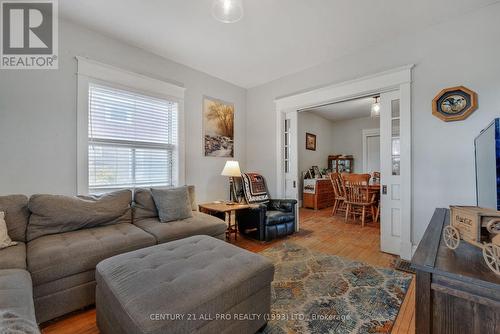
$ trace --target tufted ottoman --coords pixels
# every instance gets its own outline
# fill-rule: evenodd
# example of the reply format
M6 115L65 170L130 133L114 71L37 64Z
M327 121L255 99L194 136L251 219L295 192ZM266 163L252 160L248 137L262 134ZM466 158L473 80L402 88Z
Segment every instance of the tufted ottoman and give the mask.
M123 333L236 333L254 333L266 324L266 316L270 311L270 288L274 273L274 265L263 257L214 238L206 236L195 236L115 256L98 263L96 270L97 289L96 294L97 324L102 334Z

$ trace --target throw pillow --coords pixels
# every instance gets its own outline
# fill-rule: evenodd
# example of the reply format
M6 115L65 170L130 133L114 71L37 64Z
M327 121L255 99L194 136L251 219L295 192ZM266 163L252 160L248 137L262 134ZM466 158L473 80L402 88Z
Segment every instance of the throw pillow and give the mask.
M151 188L152 195L159 214L160 221L164 223L172 221L187 219L193 216L190 196L188 187L184 186L185 187L173 188Z
M7 227L5 220L5 214L4 212L0 212L0 249L3 249L8 247L11 246L17 245L17 242L13 242L9 236L8 234Z

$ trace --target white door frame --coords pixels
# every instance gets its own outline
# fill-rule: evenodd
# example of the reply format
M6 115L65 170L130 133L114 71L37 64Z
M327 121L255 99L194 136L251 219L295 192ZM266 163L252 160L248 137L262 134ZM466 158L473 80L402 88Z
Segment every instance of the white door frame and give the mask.
M302 109L320 105L342 101L355 98L378 94L390 91L399 90L401 95L401 102L400 109L401 115L405 115L400 125L401 131L408 139L401 146L401 154L409 157L401 162L402 186L401 200L402 208L402 227L400 256L404 259L411 259L412 253L412 242L411 238L412 224L412 181L411 134L411 88L413 64L353 80L275 99L275 109L277 113L276 130L276 143L277 161L276 168L277 186L276 193L278 197L283 196L284 192L283 146L282 125L283 113L293 111L297 112Z
M380 129L363 129L362 131L363 155L363 172L367 174L367 161L368 157L367 142L367 138L370 137L376 136L380 136Z

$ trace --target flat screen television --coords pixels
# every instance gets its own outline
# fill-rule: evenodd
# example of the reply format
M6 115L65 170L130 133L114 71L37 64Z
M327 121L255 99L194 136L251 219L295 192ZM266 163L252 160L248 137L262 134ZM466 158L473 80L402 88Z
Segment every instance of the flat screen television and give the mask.
M476 184L477 206L482 207L500 210L500 118L497 118L487 126L475 139L475 156L476 178Z

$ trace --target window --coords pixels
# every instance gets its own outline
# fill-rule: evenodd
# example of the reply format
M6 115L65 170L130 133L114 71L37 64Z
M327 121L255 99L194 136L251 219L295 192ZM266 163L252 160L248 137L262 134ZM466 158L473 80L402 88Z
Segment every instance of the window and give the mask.
M171 186L177 184L176 167L178 136L177 132L178 124L178 103L104 85L89 83L88 99L88 191L92 194L114 189L148 186Z

